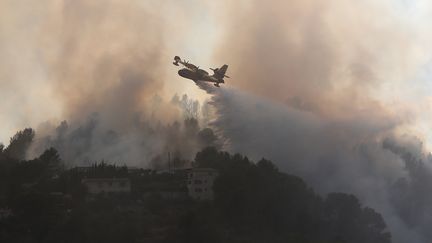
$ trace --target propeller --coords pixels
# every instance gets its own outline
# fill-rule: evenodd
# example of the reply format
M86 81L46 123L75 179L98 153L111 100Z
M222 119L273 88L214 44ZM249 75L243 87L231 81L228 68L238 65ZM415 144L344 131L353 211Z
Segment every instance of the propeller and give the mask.
M173 64L177 66L179 66L179 64L177 63L181 62L181 58L179 56L175 56L174 59L174 60Z

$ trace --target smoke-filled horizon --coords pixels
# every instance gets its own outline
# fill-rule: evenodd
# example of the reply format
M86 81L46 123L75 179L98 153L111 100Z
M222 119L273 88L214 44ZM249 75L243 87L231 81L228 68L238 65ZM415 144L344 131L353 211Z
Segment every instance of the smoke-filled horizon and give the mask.
M231 152L245 154L256 161L264 157L273 161L284 171L301 176L319 192L324 193L336 191L353 193L366 203L382 213L394 237L394 242L424 242L428 237L428 224L424 224L424 218L415 218L431 210L430 206L416 207L420 205L430 205L430 198L422 194L414 196L406 190L427 191L430 187L428 182L432 177L430 169L430 159L424 154L421 142L417 137L407 135L401 136L395 135L393 131L397 124L384 120L357 120L333 121L316 115L308 111L297 110L264 98L259 97L234 89L214 89L208 86L204 88L214 95L211 104L215 106L218 117L212 124L216 132L225 142L225 148ZM414 206L410 204L415 197L419 205ZM411 164L407 159L406 154L417 163ZM419 171L424 169L422 178L417 178ZM393 148L397 148L404 152L398 152Z
M0 2L1 15L0 22L1 37L0 48L0 72L1 96L6 100L0 109L1 141L5 144L16 131L26 127L35 127L47 121L58 123L65 119L70 123L83 123L92 113L98 113L105 128L126 131L137 119L148 120L150 116L164 123L170 123L181 115L169 106L161 107L156 111L152 110L152 102L156 95L168 100L176 93L196 94L190 90L193 84L178 81L175 68L170 64L173 56L185 52L185 35L192 34L192 30L187 28L200 13L184 15L187 6L176 1L130 1L126 2L113 0L105 1L41 1L37 3L28 3L5 0ZM201 11L207 4L194 3L195 8ZM204 97L196 97L203 101Z
M202 103L208 97L215 110L212 127L225 142L224 149L243 153L256 159L263 157L274 160L281 169L300 175L321 192L336 191L352 192L382 213L390 227L395 242L426 242L431 236L428 230L432 201L427 195L432 175L429 152L432 139L430 128L432 106L430 78L432 51L429 44L432 39L430 12L432 7L426 0L409 1L373 0L360 1L313 0L269 1L264 4L256 0L215 2L194 0L172 1L99 1L68 0L27 2L0 0L0 93L4 101L0 107L0 140L5 143L14 132L25 127L36 127L36 136L32 151L36 154L47 146L56 145L65 148L61 151L68 161L100 159L128 161L141 164L161 153L169 141L179 141L166 138L175 121L183 121L182 110L169 101L175 93L184 94ZM206 85L200 85L207 95L190 81L177 76L177 70L170 62L175 54L204 68L229 64L227 84L219 89ZM184 145L184 154L192 155L200 146L194 141ZM156 134L152 132L158 122L163 132Z
M383 214L393 236L393 242L428 242L431 236L428 229L432 218L430 214L432 201L429 196L432 164L429 156L430 142L430 96L429 71L430 50L426 43L431 33L425 29L427 18L422 18L431 8L424 2L371 1L353 2L327 1L304 1L274 2L263 5L260 1L234 2L227 8L234 11L221 12L227 28L221 45L216 53L217 58L226 57L233 77L226 88L217 89L204 85L200 86L214 96L211 103L216 109L217 119L212 123L219 136L225 140L225 148L232 152L240 152L256 160L264 157L273 161L285 171L302 176L320 192L340 191L353 193Z

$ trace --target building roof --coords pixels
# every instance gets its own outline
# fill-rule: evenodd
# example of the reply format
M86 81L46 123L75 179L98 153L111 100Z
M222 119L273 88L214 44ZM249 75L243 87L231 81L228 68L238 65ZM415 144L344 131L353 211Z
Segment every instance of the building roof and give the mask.
M188 170L191 172L216 172L219 170L212 168L193 168Z
M90 182L128 182L131 180L128 178L88 178L86 179L82 179L81 183Z

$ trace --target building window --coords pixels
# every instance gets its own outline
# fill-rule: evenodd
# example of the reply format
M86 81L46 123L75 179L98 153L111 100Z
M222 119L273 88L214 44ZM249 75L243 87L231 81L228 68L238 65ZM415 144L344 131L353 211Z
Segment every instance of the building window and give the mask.
M200 180L194 180L194 184L202 184L202 181Z

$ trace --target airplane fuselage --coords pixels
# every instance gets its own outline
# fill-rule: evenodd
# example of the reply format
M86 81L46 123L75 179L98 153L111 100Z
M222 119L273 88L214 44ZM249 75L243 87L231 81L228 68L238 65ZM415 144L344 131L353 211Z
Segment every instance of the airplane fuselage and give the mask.
M178 74L182 77L196 81L200 80L203 77L200 75L197 74L199 73L190 70L190 69L185 68L180 70L179 69Z
M180 70L179 69L178 73L180 76L185 78L190 79L196 82L199 81L203 81L219 83L224 83L224 81L223 80L219 80L208 74L205 70L199 69L195 71L193 71L187 68L184 68Z

